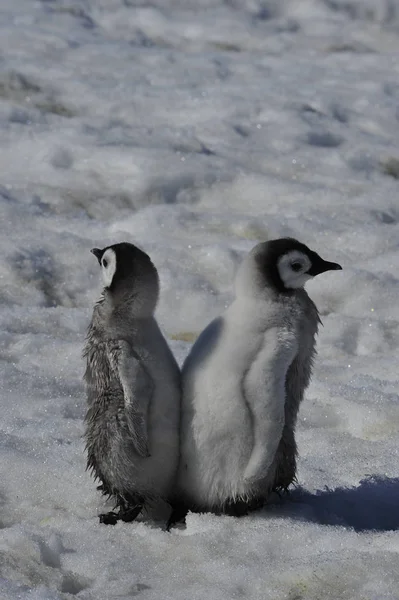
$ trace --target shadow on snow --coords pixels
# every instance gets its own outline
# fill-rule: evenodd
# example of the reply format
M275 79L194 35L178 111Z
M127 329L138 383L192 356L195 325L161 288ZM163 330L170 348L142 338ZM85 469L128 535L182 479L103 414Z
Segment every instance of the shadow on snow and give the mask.
M312 493L300 488L293 491L289 500L279 507L275 507L277 512L295 519L314 522L324 525L351 527L356 531L387 531L399 529L399 478L390 478L383 476L372 475L362 479L357 487L347 488L325 489Z

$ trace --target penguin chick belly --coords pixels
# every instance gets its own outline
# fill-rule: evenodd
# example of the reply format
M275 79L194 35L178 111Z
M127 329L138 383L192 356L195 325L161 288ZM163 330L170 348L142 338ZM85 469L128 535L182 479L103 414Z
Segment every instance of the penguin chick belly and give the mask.
M252 418L252 450L250 458L244 472L244 480L247 486L246 490L247 496L261 495L266 496L272 486L275 468L273 464L283 433L285 418L286 378L288 369L294 358L297 351L297 343L294 330L288 327L272 327L265 332L261 347L245 376L243 383L243 393Z
M182 459L179 474L179 487L190 501L199 507L212 508L222 505L227 498L232 499L244 497L248 489L243 479L243 474L252 452L253 438L251 415L243 395L242 383L250 358L256 351L261 339L257 334L253 336L249 345L244 348L240 340L239 330L228 327L228 323L224 322L223 332L213 351L203 365L199 365L196 359L197 351L201 354L201 339L197 348L193 347L190 358L183 372Z
M203 363L196 358L201 354L202 339L198 341L198 349L194 346L183 374L182 460L179 476L179 485L187 499L201 508L217 508L232 500L248 500L262 496L273 476L273 461L282 433L284 423L285 373L296 352L294 330L287 321L287 327L277 327L281 320L276 318L276 311L270 310L263 318L258 306L254 303L253 310L244 311L237 301L227 312L223 321L222 333L215 342L207 345L213 349ZM273 383L268 386L269 378Z
M209 388L202 389L201 400L201 410L195 414L192 424L192 432L195 442L195 451L190 456L188 473L195 497L199 504L211 507L223 503L226 498L234 498L241 497L245 490L242 481L242 474L250 456L252 447L251 441L252 437L250 416L243 400L239 393L240 378L235 373L235 378L230 377L229 381L218 384L215 377L210 376L207 381Z

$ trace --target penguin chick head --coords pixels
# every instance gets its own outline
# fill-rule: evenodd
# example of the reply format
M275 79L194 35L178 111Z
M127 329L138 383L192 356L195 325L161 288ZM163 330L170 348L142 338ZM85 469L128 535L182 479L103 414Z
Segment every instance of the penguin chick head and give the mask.
M114 303L134 301L135 312L152 314L158 301L159 289L159 280L156 268L147 254L131 243L124 242L105 247L104 249L94 248L91 251L98 260L102 271L104 290L112 299Z
M303 287L307 281L317 275L329 270L341 270L342 268L339 264L323 260L317 253L311 250L304 244L292 238L282 238L258 244L249 254L243 265L247 275L243 277L239 274L240 283L239 288L247 286L254 291L262 291L266 285L277 292L290 293L294 290Z

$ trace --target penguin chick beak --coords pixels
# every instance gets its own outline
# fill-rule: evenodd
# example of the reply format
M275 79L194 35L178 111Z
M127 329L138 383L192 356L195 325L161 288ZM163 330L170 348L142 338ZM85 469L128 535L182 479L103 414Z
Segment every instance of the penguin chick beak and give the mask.
M317 261L313 262L312 267L309 269L308 274L314 277L315 276L330 270L342 270L342 266L337 263L326 261L318 257Z
M337 263L331 262L326 262L327 268L326 270L342 270L342 266Z
M97 258L99 263L101 263L101 259L103 252L102 250L97 248L94 248L89 251Z

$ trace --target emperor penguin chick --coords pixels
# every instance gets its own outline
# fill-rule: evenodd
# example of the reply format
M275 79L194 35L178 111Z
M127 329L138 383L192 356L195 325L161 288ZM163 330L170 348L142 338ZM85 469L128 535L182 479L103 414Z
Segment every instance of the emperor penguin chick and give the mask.
M283 238L258 244L245 258L236 276L236 298L224 314L209 324L194 344L183 366L182 375L182 405L181 454L177 489L183 504L192 510L222 512L238 516L261 506L272 490L286 489L296 477L296 447L294 433L299 405L309 383L315 351L315 338L320 320L317 309L303 287L307 280L325 271L342 269L339 264L323 260L317 253L295 239Z
M100 523L115 524L117 520L133 521L145 505L157 500L170 498L177 473L179 446L178 436L180 413L180 374L178 366L154 317L159 291L158 273L148 255L130 243L120 243L101 249L91 249L100 264L105 285L102 296L95 306L89 327L84 353L87 363L85 375L88 408L85 420L86 432L87 466L101 483L100 489L115 500L115 508L119 507L119 511L100 515Z

